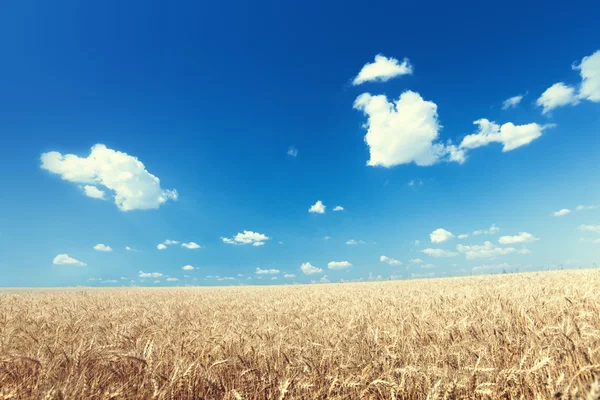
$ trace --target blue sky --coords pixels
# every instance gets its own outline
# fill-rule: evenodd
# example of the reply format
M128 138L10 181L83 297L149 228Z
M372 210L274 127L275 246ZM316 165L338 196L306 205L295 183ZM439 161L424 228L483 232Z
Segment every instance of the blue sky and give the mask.
M0 74L0 154L0 286L282 284L398 277L441 276L593 265L600 253L600 162L600 46L599 5L591 1L563 3L533 2L434 4L389 2L367 7L364 2L202 2L51 2L22 1L3 5L0 15Z

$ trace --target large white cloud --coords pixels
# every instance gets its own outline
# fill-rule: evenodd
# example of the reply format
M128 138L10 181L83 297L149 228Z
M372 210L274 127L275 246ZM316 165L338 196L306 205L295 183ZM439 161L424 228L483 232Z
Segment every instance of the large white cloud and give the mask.
M315 274L320 273L323 271L322 269L314 266L309 262L307 262L302 264L300 268L303 273L307 275Z
M421 251L423 252L423 253L432 257L440 258L447 257L454 257L458 255L458 254L459 253L441 249L427 248Z
M107 252L112 252L113 250L109 245L105 245L100 243L101 244L98 244L93 247L96 251Z
M521 232L517 235L513 236L503 236L498 239L498 242L502 244L506 244L525 243L531 242L539 240L540 239L531 234L527 232Z
M328 263L328 269L343 269L351 267L352 265L350 262L346 261L333 261Z
M395 77L403 75L412 74L412 67L406 57L400 65L398 60L394 58L388 58L378 53L375 57L374 62L365 64L357 76L353 79L353 85L359 85L366 82L373 81L385 82Z
M321 200L318 200L315 204L310 207L308 211L311 213L317 213L321 214L325 213L326 207Z
M578 104L579 100L576 94L576 88L568 85L562 82L559 82L554 84L543 92L541 96L537 99L536 104L542 108L542 113L547 114L554 109L560 107L571 104L572 105Z
M177 190L162 189L158 178L147 171L143 163L136 158L125 153L109 149L104 144L96 144L91 149L90 155L85 158L72 154L63 155L54 151L41 154L41 168L60 175L62 179L70 182L104 187L114 192L114 202L120 210L125 211L140 209L155 209L169 200L177 200ZM99 189L87 189L83 188L88 196L99 198Z
M452 233L442 228L438 228L430 234L430 238L432 243L440 243L448 240L453 238L454 236Z
M478 126L478 131L463 138L460 144L460 149L473 149L484 146L490 143L495 142L501 143L503 146L502 152L507 152L528 144L541 136L544 130L554 126L553 124L541 125L535 123L531 123L523 125L515 125L510 122L506 123L501 126L486 119L480 119L474 122Z
M584 99L595 102L600 102L600 50L598 50L591 55L584 57L579 65L572 66L574 69L579 70L582 80L580 86L578 97Z
M86 266L87 264L83 262L71 257L67 254L58 254L53 260L53 264L58 265L69 265L82 266Z
M493 245L490 241L485 241L483 245L457 245L457 252L465 254L467 259L488 258L504 255L511 253L516 251L516 249L510 247L504 248L497 247Z
M265 242L271 238L263 234L256 232L245 230L242 232L237 234L232 238L221 238L224 243L238 245L242 245L251 244L256 247L259 246L264 245Z
M465 161L464 152L451 144L445 145L437 141L441 127L438 121L437 105L430 101L425 101L418 92L406 91L391 104L385 95L372 95L368 93L364 93L357 97L354 103L354 108L363 112L367 117L367 121L363 126L368 130L364 139L370 150L370 158L366 165L389 167L413 162L420 166L429 166L441 161L453 161L461 163Z

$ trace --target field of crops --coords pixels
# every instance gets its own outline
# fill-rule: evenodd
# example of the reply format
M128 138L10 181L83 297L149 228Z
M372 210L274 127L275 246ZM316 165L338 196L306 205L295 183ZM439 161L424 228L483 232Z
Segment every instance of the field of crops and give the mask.
M600 270L579 270L442 279L262 287L0 290L0 399L392 399L530 399L567 398L598 399L600 388Z

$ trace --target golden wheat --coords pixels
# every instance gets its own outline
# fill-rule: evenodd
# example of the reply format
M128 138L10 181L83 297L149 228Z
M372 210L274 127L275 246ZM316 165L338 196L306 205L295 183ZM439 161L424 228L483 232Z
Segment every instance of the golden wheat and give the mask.
M264 287L4 290L0 295L0 399L9 399L383 399L577 399L599 399L600 390L600 270L569 271L423 280Z

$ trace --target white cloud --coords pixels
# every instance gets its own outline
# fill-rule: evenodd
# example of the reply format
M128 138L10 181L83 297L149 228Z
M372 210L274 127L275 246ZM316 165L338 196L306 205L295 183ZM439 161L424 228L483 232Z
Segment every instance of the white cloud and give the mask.
M525 95L518 95L509 98L503 101L502 110L506 110L510 108L515 108L521 101Z
M576 211L588 210L600 208L600 205L579 205L576 207Z
M293 146L290 146L287 152L287 155L289 155L293 157L297 157L298 153L298 149Z
M139 251L135 249L130 247L131 246L126 246L125 249L127 251L131 251L136 252Z
M257 247L262 246L266 243L261 241L260 242L256 242L252 243L252 246Z
M552 213L553 216L558 217L566 215L572 212L570 211L572 210L564 208L560 210Z
M138 271L138 276L141 278L158 278L163 277L163 274L158 272L154 272L146 273L141 270Z
M339 206L337 206L332 210L335 211L343 211L344 209L344 207L337 205Z
M284 278L289 278L287 279L294 278L297 276L294 274L284 274Z
M511 247L505 248L496 247L489 241L485 241L483 245L457 245L457 249L459 253L465 254L467 259L490 258L511 253L517 250Z
M157 247L158 250L164 250L168 247L167 246L161 243L162 244L158 244Z
M280 272L279 270L275 269L261 269L257 267L255 273L258 274L279 274Z
M465 239L469 237L469 235L467 234L460 234L456 237L459 239Z
M562 82L554 84L543 92L541 96L537 99L536 104L543 108L542 113L546 114L556 108L571 104L572 105L576 105L579 101L574 87L567 85Z
M178 278L172 277L170 277L165 280L169 281L178 281Z
M279 278L275 276L274 276L270 278L272 279L270 280L276 280Z
M96 186L90 185L85 185L84 188L84 192L86 196L93 198L100 199L104 199L105 197L105 192L101 190L99 190Z
M102 186L113 192L115 203L120 210L125 211L145 209L155 209L169 200L177 200L178 195L176 190L162 189L158 178L147 171L143 163L136 158L125 153L109 149L104 144L96 144L91 149L90 155L86 158L79 157L73 154L63 155L55 151L41 154L41 168L60 175L62 179L71 182L91 185Z
M390 103L385 95L372 95L366 92L356 98L353 107L362 112L368 117L367 121L363 126L368 130L364 138L370 150L370 158L366 165L389 167L413 162L420 166L429 166L441 161L451 161L462 163L466 160L464 151L451 144L435 143L438 138L441 127L438 121L437 105L430 101L425 101L418 93L410 91L404 91L396 101Z
M232 238L221 238L224 243L238 245L242 245L251 244L254 246L259 246L263 245L266 241L271 239L269 237L261 233L244 230L243 233L238 233Z
M300 268L303 273L307 275L315 274L317 273L321 273L322 271L322 269L314 266L309 262L305 262L307 263L303 263Z
M524 248L519 250L518 249L517 253L523 255L527 255L532 253L532 251L528 249Z
M189 271L193 270L196 268L191 265L186 265L182 267L182 270Z
M425 248L427 249L422 250L423 253L430 256L438 258L447 257L453 257L458 255L458 253L441 249Z
M155 280L154 283L158 284L158 283L162 282L159 280Z
M168 247L167 246L179 244L180 243L179 241L167 239L163 242L157 245L157 249L160 250L164 250Z
M398 60L394 58L388 58L381 54L377 54L375 58L374 62L365 64L353 81L353 85L356 86L366 82L370 82L374 81L385 82L397 76L408 75L412 74L412 66L406 57L400 65Z
M103 280L99 282L101 283L110 283L112 284L117 283L117 280L112 279L110 280Z
M325 275L318 281L321 283L330 283L330 281L327 277L327 275Z
M359 240L357 241L353 239L349 240L344 244L349 245L353 245L364 244L367 243L362 240Z
M328 236L326 236L325 235L324 240L328 240L332 238Z
M442 228L439 228L434 231L430 234L430 238L432 243L440 243L448 240L453 238L454 236L452 233Z
M233 277L217 277L217 281L235 280L235 278Z
M531 242L539 240L539 238L537 238L533 235L527 232L521 232L517 235L513 236L503 236L498 239L498 243L505 244L526 243Z
M352 265L350 262L346 261L333 261L328 263L328 269L343 269L351 267Z
M113 250L110 246L102 244L98 244L93 247L95 249L93 250L104 252L112 252Z
M420 244L420 240L415 240L413 244L416 246L419 246Z
M411 278L417 278L415 279L422 278L430 278L435 277L435 272L430 272L432 273L425 273L421 274L413 273L411 274Z
M584 99L595 102L600 102L600 50L598 50L591 55L584 57L579 65L572 66L575 70L579 70L582 80L580 85L578 97Z
M197 249L201 248L201 246L194 242L190 242L188 243L182 243L182 245L181 246L188 249Z
M420 266L422 267L420 268L428 269L435 268L435 265L433 264L425 264Z
M385 263L392 265L400 265L403 263L393 258L390 258L384 255L381 255L379 261Z
M418 264L423 262L424 261L418 258L415 259L410 259L409 262L414 264Z
M473 149L484 146L490 143L495 142L501 143L503 146L502 152L507 152L528 144L541 136L544 130L556 126L553 124L540 125L536 123L531 123L523 125L515 125L511 122L506 123L501 126L486 119L479 119L473 123L479 126L476 133L465 136L459 146L462 149Z
M494 224L492 224L490 228L486 230L477 230L472 233L474 235L484 235L482 234L488 235L492 235L498 233L500 229Z
M322 202L321 200L318 200L315 204L310 207L308 211L311 213L317 213L321 214L325 213L326 207Z
M69 256L68 254L58 254L53 260L53 264L58 265L69 265L82 266L86 266L87 264Z
M583 224L578 227L579 231L599 233L600 235L600 225L583 225Z

